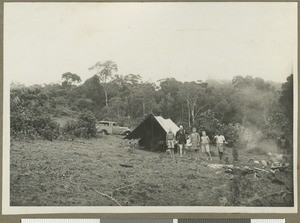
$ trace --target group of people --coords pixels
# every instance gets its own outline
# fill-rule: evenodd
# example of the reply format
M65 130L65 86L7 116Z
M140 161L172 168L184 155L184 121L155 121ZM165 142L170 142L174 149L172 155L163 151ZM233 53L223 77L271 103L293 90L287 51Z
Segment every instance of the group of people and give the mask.
M201 151L203 155L206 154L208 159L212 160L209 144L211 139L207 136L205 131L202 131L202 136L198 133L196 128L194 127L192 128L192 132L188 135L181 125L178 131L177 131L175 135L170 128L169 131L166 135L166 141L167 147L170 152L172 158L174 158L174 155L175 145L177 145L179 155L180 155L181 158L185 152L185 150L189 148L190 150L195 151L200 150L200 146L201 147ZM218 132L214 137L218 151L219 155L219 159L222 160L223 158L224 153L224 149L225 137Z

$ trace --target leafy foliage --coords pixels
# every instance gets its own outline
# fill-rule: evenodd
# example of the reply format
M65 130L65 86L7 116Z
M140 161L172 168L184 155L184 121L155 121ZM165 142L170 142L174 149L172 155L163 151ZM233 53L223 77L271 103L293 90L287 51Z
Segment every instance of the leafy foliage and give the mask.
M41 137L45 139L52 140L58 137L59 133L59 127L57 123L52 120L46 111L50 109L49 98L42 90L39 86L28 87L12 86L11 91L10 98L11 96L10 107L11 118L10 123L11 127L10 130L12 136L26 136L35 138L36 137Z
M72 72L68 72L63 74L62 75L62 79L64 80L62 84L62 86L70 86L75 83L80 83L81 81L80 75L79 77L77 74L70 73Z
M69 121L64 125L63 129L63 133L68 136L75 137L87 138L96 137L97 132L96 127L96 120L94 116L90 111L86 110L87 111L82 112L76 121Z
M112 79L114 72L118 71L118 67L116 63L112 61L108 60L109 61L104 61L102 62L100 61L88 69L95 73L95 75L93 76L98 77L100 83L103 83L103 87L105 95L105 105L108 105L108 92L107 87L106 85L109 80Z
M11 91L11 134L27 134L31 131L38 135L42 135L45 128L53 129L53 135L59 134L53 126L52 118L67 117L78 118L77 122L69 122L64 128L64 132L79 137L95 137L94 121L103 119L117 121L121 124L134 128L150 113L172 119L175 123L184 125L187 130L192 127L196 127L200 131L205 130L210 137L214 136L217 131L221 132L225 137L229 145L237 148L256 149L260 140L276 140L280 135L285 134L292 141L293 118L293 75L288 76L286 83L282 83L282 89L278 88L278 83L274 83L250 76L235 76L231 81L210 79L206 81L181 82L173 78L161 79L158 83L144 82L140 75L134 74L123 75L117 74L118 68L116 63L110 60L95 63L89 70L95 74L80 85L81 79L77 74L69 72L62 74L63 84L47 84L43 86L37 85L27 87L20 84L12 84ZM84 120L82 114L86 115ZM38 121L37 117L43 119Z

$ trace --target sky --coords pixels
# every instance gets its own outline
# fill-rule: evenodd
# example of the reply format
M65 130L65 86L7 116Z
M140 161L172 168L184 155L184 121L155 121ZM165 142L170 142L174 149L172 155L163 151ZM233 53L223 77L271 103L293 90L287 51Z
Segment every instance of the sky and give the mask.
M49 83L60 83L62 74L66 72L76 73L83 81L93 76L92 72L87 69L99 61L112 60L119 66L118 74L124 75L133 73L141 75L144 81L155 81L169 77L173 77L181 81L189 81L204 80L208 78L223 79L230 79L237 75L250 75L278 82L284 82L287 76L292 73L297 74L297 3L205 3L200 3L4 3L4 78L8 78L12 81L23 83L27 85Z

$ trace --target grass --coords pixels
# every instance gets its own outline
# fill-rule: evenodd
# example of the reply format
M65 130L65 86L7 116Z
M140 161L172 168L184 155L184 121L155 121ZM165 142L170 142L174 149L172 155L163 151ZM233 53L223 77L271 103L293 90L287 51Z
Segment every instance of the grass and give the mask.
M223 201L230 197L230 187L233 175L224 173L220 170L215 170L208 167L206 163L218 163L218 157L213 157L213 161L206 161L206 157L195 153L189 154L182 158L171 159L167 154L142 150L134 150L126 148L123 139L112 136L106 136L99 139L64 141L56 141L52 142L43 140L27 141L13 140L11 146L11 157L10 174L11 178L10 191L11 206L107 206L118 205L108 196L111 196L123 206L194 206L208 206L225 205ZM259 182L265 190L276 191L281 190L283 186L270 183L266 178ZM258 165L248 163L249 154L240 152L240 164L251 165ZM253 159L266 159L267 157L259 155L252 155ZM231 163L231 151L226 148L226 153ZM129 167L119 166L126 163ZM249 179L253 181L253 176L249 175ZM211 148L216 154L216 148ZM104 196L99 193L109 195Z

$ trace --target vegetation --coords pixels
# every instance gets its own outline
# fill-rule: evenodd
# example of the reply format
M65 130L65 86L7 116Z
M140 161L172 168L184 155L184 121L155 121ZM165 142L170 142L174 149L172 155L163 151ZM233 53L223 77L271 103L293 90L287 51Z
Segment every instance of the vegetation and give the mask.
M214 163L218 158L214 157L214 161L205 161L206 155L198 152L182 158L176 155L174 161L168 154L124 147L124 139L112 136L104 136L98 139L50 142L42 140L36 140L27 142L23 140L14 140L11 146L10 188L10 206L117 206L116 200L121 206L246 206L289 207L293 206L293 194L285 192L293 190L293 173L277 171L276 178L284 180L284 185L272 182L272 175L261 171L259 180L254 178L253 174L244 175L236 169L234 173L227 173L222 169L212 169L207 165ZM249 163L249 154L242 150L239 155L240 165L246 165L252 168L261 168L262 164ZM268 160L268 155L254 154L250 156L255 160ZM232 163L231 152L232 148L226 148L225 155ZM211 151L217 152L217 148L211 145Z
M144 82L140 75L131 74L125 75L116 74L118 67L113 61L98 62L90 68L94 75L82 83L79 75L69 72L62 74L62 84L52 84L27 86L12 82L10 94L11 156L10 164L11 206L67 205L74 206L120 205L125 206L147 205L196 206L269 206L285 207L293 205L293 174L293 170L287 165L284 171L269 171L268 161L273 163L272 153L278 153L275 142L284 134L287 140L292 142L293 132L293 74L282 85L250 76L236 76L231 80L214 80L183 82L170 78L160 80L156 83ZM226 163L232 163L234 167L230 173L225 168L215 170L217 157L207 162L205 154L189 152L182 158L170 159L168 154L160 152L155 153L144 150L136 150L134 142L124 140L119 137L108 136L97 137L96 122L103 119L116 121L131 128L136 127L150 112L171 119L179 125L183 125L188 133L194 126L199 131L206 131L211 140L217 131L225 136L227 144L224 154ZM217 148L211 144L211 154L217 154ZM293 155L287 155L285 159L292 164ZM261 172L246 173L249 169ZM78 140L74 138L86 138Z
M90 111L86 110L85 112L81 113L76 121L69 121L64 125L63 130L64 134L67 136L69 136L74 139L74 137L78 137L87 138L96 137L97 130L96 129L96 120L94 116Z
M95 74L81 85L81 77L68 71L62 75L62 84L53 84L26 86L14 83L11 86L11 136L30 135L41 136L47 139L45 131L51 132L52 138L56 138L60 134L58 127L52 119L56 117L72 117L79 120L75 122L68 122L61 132L74 135L78 137L96 137L95 130L88 126L81 120L82 114L88 117L91 125L97 120L106 119L117 121L130 127L134 127L147 115L151 113L172 119L175 123L184 125L188 131L193 125L199 130L205 130L210 137L220 130L231 143L240 143L247 147L259 146L256 141L270 140L274 140L285 133L288 140L292 140L293 118L293 75L290 75L280 89L277 83L272 82L250 76L235 76L232 81L224 80L213 80L186 82L182 82L172 78L161 79L156 83L144 82L140 75L131 74L125 75L117 74L118 68L117 64L112 61L98 62L88 69ZM260 133L259 137L253 133Z

